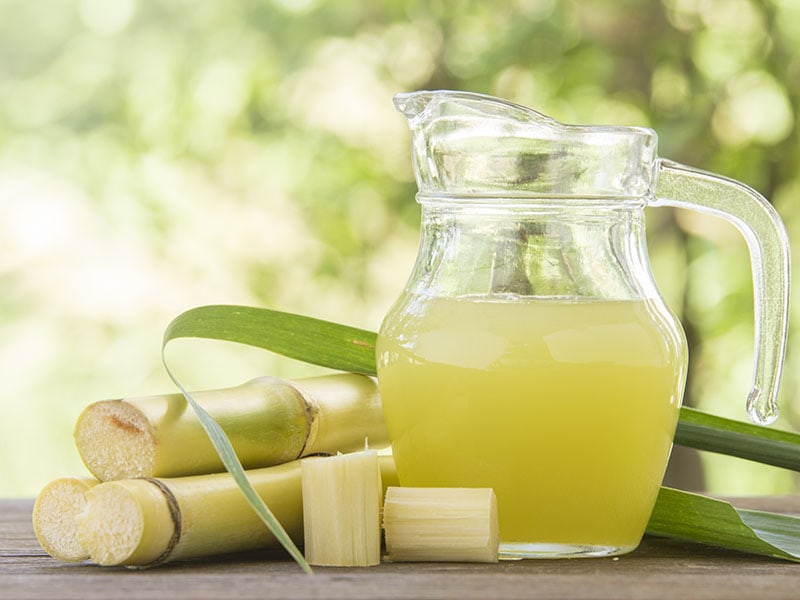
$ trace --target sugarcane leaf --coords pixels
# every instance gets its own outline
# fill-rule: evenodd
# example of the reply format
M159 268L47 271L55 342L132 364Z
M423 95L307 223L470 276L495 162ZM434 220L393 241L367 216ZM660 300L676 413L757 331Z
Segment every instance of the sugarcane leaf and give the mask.
M776 547L792 553L793 558L797 559L800 554L800 518L761 511L736 509L738 513L744 522L763 540Z
M662 486L647 527L647 534L656 536L667 537L744 552L800 562L800 517L761 511L737 509L727 502Z
M374 375L376 370L375 361L375 333L310 317L260 308L230 305L209 305L191 309L177 316L168 326L164 336L164 344L173 339L190 337L230 341L261 348L301 361L338 370Z
M766 427L713 415L689 408L682 407L674 441L678 444L698 449L737 457L784 468L800 471L800 434Z
M184 387L168 366L165 354L167 344L172 340L181 337L198 337L239 342L259 346L254 340L264 338L275 339L273 330L268 328L270 319L252 320L249 331L244 331L238 327L251 316L252 310L247 310L240 307L226 307L212 306L194 309L180 315L170 324L165 332L162 343L162 361L169 376L189 403L227 470L231 475L253 509L269 530L306 573L313 573L312 569L286 531L248 480L245 471L228 438L220 426L192 396ZM274 331L281 332L279 325ZM286 339L278 336L280 340Z
M307 574L313 574L312 569L289 535L252 486L247 477L245 471L228 438L220 426L186 390L171 371L164 360L165 367L169 376L180 390L197 415L198 419L227 470L230 474L254 510L278 541L304 570Z

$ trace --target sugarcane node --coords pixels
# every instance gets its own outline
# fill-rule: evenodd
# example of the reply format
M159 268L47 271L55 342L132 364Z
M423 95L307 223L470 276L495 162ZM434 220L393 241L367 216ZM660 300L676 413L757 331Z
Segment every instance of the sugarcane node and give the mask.
M290 386L303 406L304 413L306 420L306 430L302 447L295 458L296 459L307 456L306 451L315 438L318 427L320 410L318 406L314 403L294 385Z
M160 565L168 560L173 550L180 540L182 533L182 516L179 504L177 499L170 489L162 482L155 478L146 477L141 479L149 482L156 486L164 495L167 501L168 510L173 524L173 533L162 554L149 563L144 565L130 565L129 568L134 569L148 569Z

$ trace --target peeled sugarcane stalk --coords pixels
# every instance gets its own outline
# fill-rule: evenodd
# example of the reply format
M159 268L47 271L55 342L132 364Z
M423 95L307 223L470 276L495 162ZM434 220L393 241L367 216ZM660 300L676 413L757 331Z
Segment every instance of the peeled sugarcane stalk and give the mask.
M79 542L75 518L86 508L86 493L100 482L87 477L61 477L47 484L38 495L33 510L32 519L35 536L42 547L49 555L66 562L75 562L88 559L90 555Z
M367 449L363 451L327 457L310 457L302 461L302 498L303 504L305 557L309 564L323 566L372 566L380 563L381 541L380 511L383 497L382 481L377 452Z
M256 549L278 547L278 542L250 507L231 476L227 472L208 475L175 478L135 479L105 482L92 488L86 495L87 501L86 509L75 518L80 543L96 564L147 567L170 561ZM247 471L248 479L278 520L297 544L303 540L303 517L301 460L277 466ZM384 486L399 485L391 456L380 456L379 462Z
M389 487L386 494L383 519L388 560L395 561L498 562L499 532L497 502L494 491L490 488L433 488Z
M331 454L359 449L366 437L373 448L388 445L376 380L367 376L347 373L291 381L267 377L258 378L237 387L199 392L191 394L225 431L244 467L252 469L288 462L310 454ZM103 481L141 477L174 477L224 471L224 467L195 414L180 393L147 397L96 402L87 407L77 420L74 435L77 448L86 466L94 476Z

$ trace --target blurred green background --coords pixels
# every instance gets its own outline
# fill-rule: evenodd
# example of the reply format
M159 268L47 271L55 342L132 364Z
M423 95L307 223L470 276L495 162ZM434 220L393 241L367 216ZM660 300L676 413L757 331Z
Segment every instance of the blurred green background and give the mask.
M642 125L658 130L661 155L744 181L772 200L795 241L800 235L800 142L795 124L800 106L800 0L520 0L505 2L454 1L212 0L0 0L0 406L0 496L33 496L50 478L84 472L72 443L72 426L85 405L100 399L175 391L161 366L160 343L165 326L183 310L206 303L241 303L301 313L375 330L404 283L416 253L419 218L404 119L392 106L393 93L423 88L455 88L503 96L567 122ZM666 299L688 327L692 359L687 401L707 411L742 419L750 383L753 340L752 291L747 250L735 229L714 218L667 209L647 209L652 264ZM179 341L170 356L184 382L195 388L233 385L263 373L294 377L313 373L310 367L232 344ZM732 459L704 455L705 486L715 494L791 493L799 482L793 474ZM800 428L798 333L793 325L782 391L781 428Z

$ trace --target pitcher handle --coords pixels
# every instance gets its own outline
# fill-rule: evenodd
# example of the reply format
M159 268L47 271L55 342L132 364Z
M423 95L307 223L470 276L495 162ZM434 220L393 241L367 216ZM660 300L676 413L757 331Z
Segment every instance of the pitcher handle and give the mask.
M759 193L742 183L680 164L661 159L655 197L650 206L673 206L692 209L722 217L734 224L746 239L750 254L753 278L755 323L754 369L752 387L747 399L746 409L751 421L761 424L771 424L778 416L777 397L784 358L788 326L790 271L789 243L785 228L773 206Z

